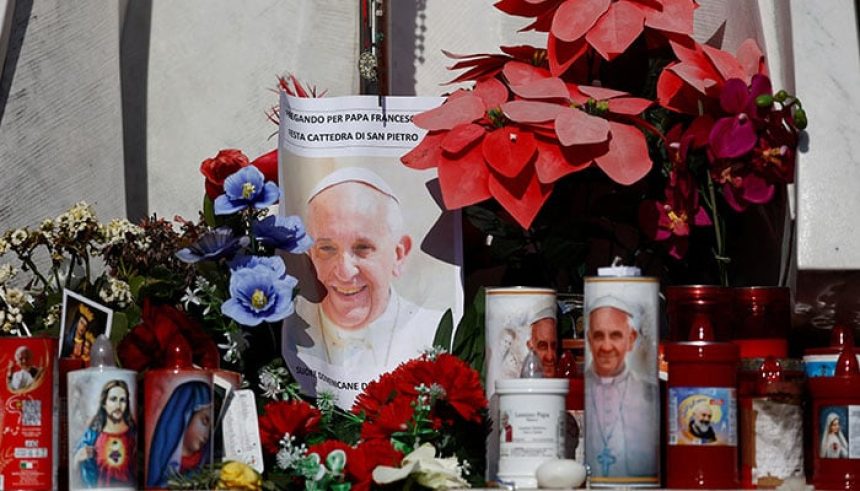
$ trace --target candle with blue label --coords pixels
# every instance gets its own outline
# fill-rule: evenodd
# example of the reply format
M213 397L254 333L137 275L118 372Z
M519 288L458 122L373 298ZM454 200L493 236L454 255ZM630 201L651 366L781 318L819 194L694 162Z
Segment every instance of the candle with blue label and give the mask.
M107 337L101 334L92 345L89 368L69 372L67 378L68 416L68 481L70 490L94 489L137 490L136 472L138 423L136 413L136 372L116 367L113 349Z
M613 267L599 268L598 276L585 278L584 298L585 302L585 459L591 470L592 487L658 487L660 482L659 443L659 411L660 403L657 370L657 332L659 282L656 278L642 277L638 268L613 264Z

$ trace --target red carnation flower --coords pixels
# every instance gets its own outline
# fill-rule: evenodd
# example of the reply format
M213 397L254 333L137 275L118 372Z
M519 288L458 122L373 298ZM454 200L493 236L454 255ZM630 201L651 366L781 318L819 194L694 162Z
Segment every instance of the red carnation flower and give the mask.
M370 383L365 389L356 399L351 411L356 414L364 412L366 419L374 419L378 415L380 408L389 403L397 396L397 377L393 374L397 371L384 374L377 380Z
M259 420L259 428L261 440L264 449L271 454L277 453L280 448L279 442L287 434L300 438L315 431L320 421L320 411L303 401L275 401L266 404L262 415Z
M224 193L223 185L226 178L245 166L249 165L248 157L239 150L235 149L225 149L218 152L215 157L206 159L201 163L200 170L206 179L205 185L207 196L213 200Z
M368 491L373 483L372 476L373 469L380 465L391 466L399 466L403 458L403 454L394 449L389 440L370 440L360 444L349 453L346 467L348 479L353 483L351 490L356 491Z
M435 360L421 359L411 366L405 366L398 383L400 393L413 401L418 394L416 387L422 385L429 387L435 384L441 387L445 391L442 399L455 410L458 415L467 421L480 423L482 419L481 411L487 407L487 402L484 390L477 372L456 356L448 354L439 354Z
M413 416L414 412L413 403L415 397L406 397L401 395L390 403L380 408L376 418L372 420L368 420L362 425L361 432L361 439L368 441L378 439L383 440L387 440L391 438L392 434L406 430L409 422Z

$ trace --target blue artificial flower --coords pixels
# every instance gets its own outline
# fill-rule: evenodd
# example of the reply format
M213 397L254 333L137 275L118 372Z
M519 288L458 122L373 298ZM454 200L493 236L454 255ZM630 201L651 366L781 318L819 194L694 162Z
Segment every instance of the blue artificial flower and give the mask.
M288 275L281 279L267 264L257 264L256 266L240 269L232 272L230 279L229 290L231 297L222 304L221 312L242 325L249 326L256 326L263 322L276 322L282 320L294 312L293 298L293 290L298 283L297 279Z
M288 217L280 216L270 216L253 224L252 229L259 242L265 245L269 245L293 253L302 253L308 250L313 243L312 238L307 235L303 224L301 220L298 216L293 215Z
M266 182L261 171L254 166L246 166L226 178L224 182L224 189L225 193L217 197L214 202L214 213L219 216L234 213L252 207L260 209L265 208L277 202L280 197L280 190L274 182Z
M284 261L280 256L265 256L243 255L237 255L230 263L231 273L246 268L253 268L260 265L270 268L277 278L282 279L287 278L286 267Z
M234 253L241 247L247 245L249 239L245 237L238 238L234 236L232 230L228 227L221 227L205 233L201 236L197 242L186 248L180 250L176 252L176 256L182 261L188 263L195 263L202 260L217 259L230 256Z

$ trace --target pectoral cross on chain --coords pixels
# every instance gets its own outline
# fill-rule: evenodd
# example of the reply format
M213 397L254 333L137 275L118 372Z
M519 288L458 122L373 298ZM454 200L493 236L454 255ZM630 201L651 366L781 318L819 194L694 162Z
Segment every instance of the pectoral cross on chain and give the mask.
M604 477L609 475L609 469L617 460L608 447L609 446L604 446L604 448L601 452L597 457L597 461L601 466L602 473Z

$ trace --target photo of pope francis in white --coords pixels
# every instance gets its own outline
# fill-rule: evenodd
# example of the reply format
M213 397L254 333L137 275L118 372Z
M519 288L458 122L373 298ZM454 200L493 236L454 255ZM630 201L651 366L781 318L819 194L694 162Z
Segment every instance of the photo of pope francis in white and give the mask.
M655 410L659 396L658 385L631 368L627 355L635 350L641 333L642 311L638 305L608 293L588 303L588 321L586 337L591 356L591 362L586 369L585 415L586 419L586 460L595 479L608 478L622 478L632 483L641 478L647 480L658 476L658 459L659 413Z
M443 312L419 306L399 295L391 281L400 276L414 245L412 238L405 230L400 200L392 188L377 174L367 168L347 167L332 172L317 183L307 198L307 232L315 241L308 253L317 278L324 289L324 295L319 303L312 302L300 295L296 299L296 314L287 320L283 336L284 354L300 383L304 374L306 385L314 376L333 388L358 395L364 384L432 346L435 333ZM349 406L351 397L338 400L344 406Z

